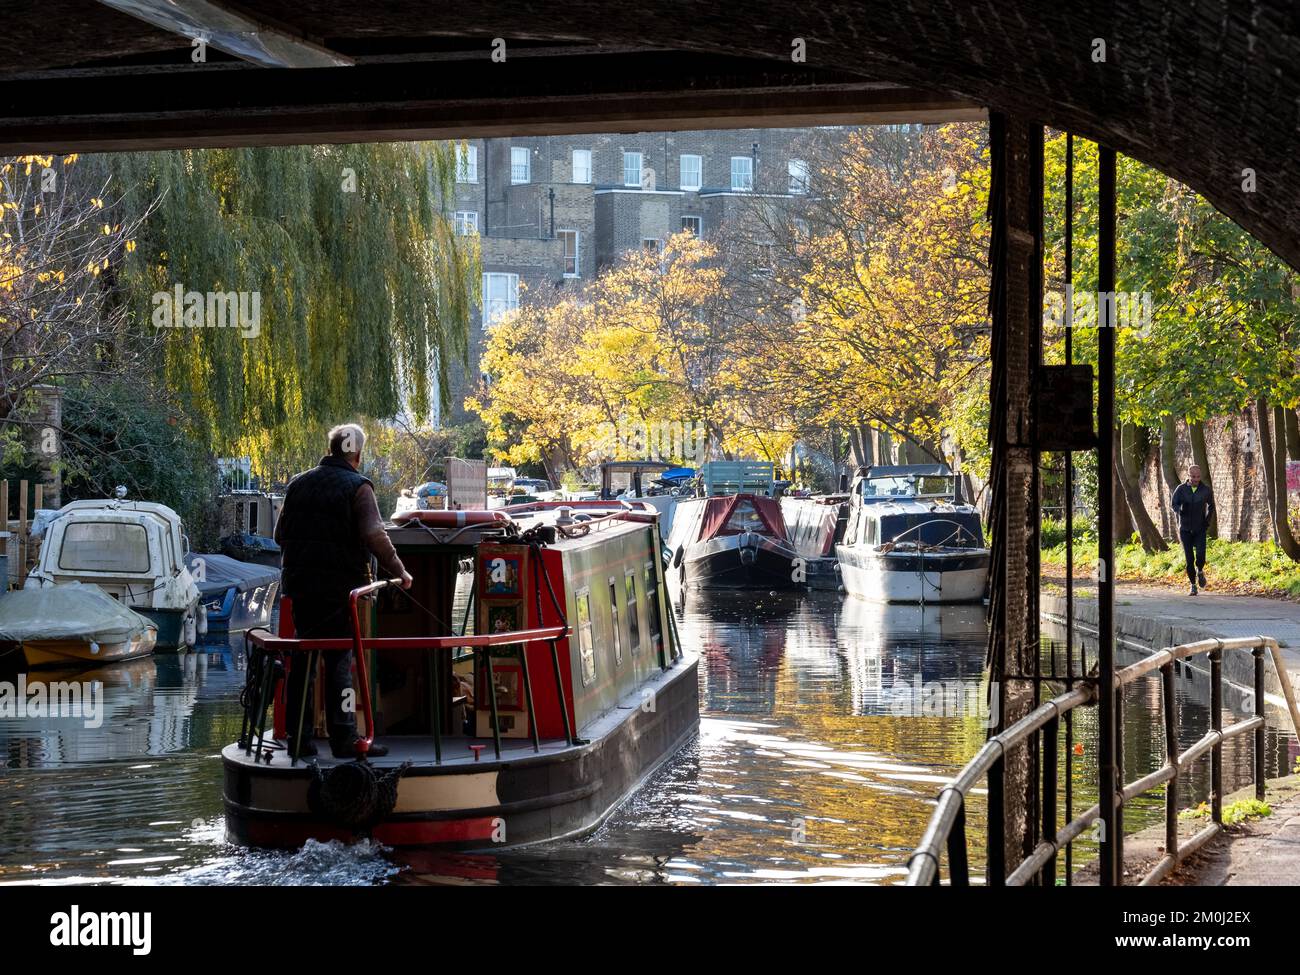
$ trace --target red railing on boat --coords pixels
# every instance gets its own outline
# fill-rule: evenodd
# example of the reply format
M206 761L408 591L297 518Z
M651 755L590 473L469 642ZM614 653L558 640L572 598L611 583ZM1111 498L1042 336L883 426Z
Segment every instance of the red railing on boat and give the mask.
M520 645L521 668L531 735L534 751L541 751L525 645L530 642L547 641L550 645L557 694L568 744L576 744L570 721L556 641L572 632L567 625L476 635L370 637L362 635L358 605L360 600L386 587L401 584L400 579L386 579L354 589L349 596L352 637L309 639L276 636L260 628L247 631L247 641L267 654L297 653L312 654L308 667L315 668L318 652L352 650L367 732L358 738L356 749L359 756L366 756L374 740L374 725L365 650L447 650L464 648L483 649L514 644ZM498 759L501 753L500 731L491 661L491 650L484 654L495 754ZM433 714L436 760L441 762L441 742L440 715ZM295 743L302 741L302 723L306 710L305 699L299 706L297 735L293 739ZM252 751L253 734L249 730L246 751Z

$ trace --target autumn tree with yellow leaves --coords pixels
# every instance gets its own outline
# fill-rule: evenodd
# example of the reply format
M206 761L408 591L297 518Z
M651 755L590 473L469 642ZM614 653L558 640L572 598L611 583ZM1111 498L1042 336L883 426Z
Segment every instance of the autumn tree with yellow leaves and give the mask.
M969 387L987 356L987 173L980 127L947 126L920 130L877 128L832 133L807 150L812 176L807 193L777 202L760 193L708 242L685 233L672 238L662 253L631 251L585 290L546 307L523 306L494 327L483 364L490 381L467 405L482 412L501 455L514 463L541 459L551 472L637 452L623 437L612 445L600 433L630 416L637 424L698 423L716 455L757 457L783 462L794 442L847 441L860 463L868 459L866 440L876 430L914 448L908 459L940 457L956 394Z
M811 192L787 206L755 201L749 219L762 229L744 233L775 241L771 276L765 280L748 353L770 363L753 395L758 403L782 404L792 435L805 439L822 429L842 430L856 462L881 461L869 448L884 432L893 443L907 445L900 460L943 459L943 432L951 425L953 401L987 359L987 180L982 127L951 125L934 128L864 127L811 148Z
M583 291L573 292L550 304L523 302L491 327L481 366L488 379L466 403L488 423L490 441L499 457L511 463L542 462L553 481L565 470L594 466L603 459L626 459L653 455L666 460L697 463L712 450L725 457L742 449L744 400L751 381L735 352L748 319L737 314L716 247L685 232L671 238L661 252L633 250Z

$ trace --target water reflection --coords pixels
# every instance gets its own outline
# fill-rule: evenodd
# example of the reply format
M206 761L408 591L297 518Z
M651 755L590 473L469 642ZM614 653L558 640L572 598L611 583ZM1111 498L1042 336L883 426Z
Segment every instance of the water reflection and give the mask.
M986 637L982 607L878 606L824 591L807 594L692 593L675 609L682 641L700 653L701 728L698 738L665 765L597 831L586 838L493 855L453 855L387 850L368 843L313 843L292 853L247 850L225 843L218 750L238 735L243 638L183 655L164 655L91 671L35 674L32 679L100 687L103 726L87 729L80 721L28 717L0 720L0 882L143 882L197 884L477 884L898 883L932 809L932 796L979 748L985 737L982 676ZM1126 697L1125 769L1130 780L1158 766L1163 755L1158 683L1144 680ZM1178 701L1184 748L1210 727L1208 678L1179 670ZM1277 715L1269 719L1269 774L1289 767L1295 746ZM1249 780L1250 741L1242 739L1225 750L1225 782L1230 789ZM1125 822L1131 830L1159 820L1162 801L1158 793L1131 807ZM1075 769L1075 810L1095 801L1096 783L1083 762ZM976 795L970 806L972 868L979 870L983 798ZM1095 746L1095 710L1082 710L1076 721L1077 738L1088 755ZM1185 802L1208 791L1208 762L1201 761L1186 784Z
M582 840L487 857L431 857L393 854L407 868L395 882L581 883L898 882L928 816L934 790L968 759L984 738L977 714L908 714L903 690L922 684L980 681L986 638L980 607L915 607L871 605L823 591L806 595L692 591L677 609L682 641L700 651L702 724L699 738L593 835Z
M1163 728L1161 678L1158 671L1126 687L1123 698L1124 732L1122 743L1122 776L1129 783L1161 767L1167 754ZM1208 657L1175 663L1175 706L1179 753L1196 743L1212 728L1211 691ZM1266 698L1265 770L1268 779L1288 774L1294 765L1298 745L1282 702ZM1248 734L1223 742L1223 785L1225 796L1252 783L1254 735ZM1211 766L1208 752L1179 777L1179 804L1186 808L1209 800L1211 792ZM1129 833L1163 822L1165 797L1163 787L1125 804L1125 831ZM1249 698L1251 688L1226 679L1224 685L1222 726L1226 727L1255 713ZM1075 813L1097 801L1098 790L1095 771L1086 760L1074 769ZM1095 754L1097 735L1095 708L1076 711L1076 738L1087 755ZM1064 629L1054 625L1044 625L1044 669L1055 652L1058 666L1064 668ZM1121 644L1116 651L1117 666L1121 667L1147 656L1147 651ZM1089 664L1095 659L1096 640L1076 632L1075 640ZM1249 660L1249 651L1227 651L1242 654ZM1084 858L1090 854L1084 843Z

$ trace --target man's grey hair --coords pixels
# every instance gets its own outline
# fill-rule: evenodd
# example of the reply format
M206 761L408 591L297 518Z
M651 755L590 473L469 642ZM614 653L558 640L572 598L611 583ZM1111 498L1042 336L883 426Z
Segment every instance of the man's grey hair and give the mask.
M364 431L359 425L350 423L337 426L328 431L328 447L330 455L344 457L354 455L358 456L362 453L366 440L366 435Z

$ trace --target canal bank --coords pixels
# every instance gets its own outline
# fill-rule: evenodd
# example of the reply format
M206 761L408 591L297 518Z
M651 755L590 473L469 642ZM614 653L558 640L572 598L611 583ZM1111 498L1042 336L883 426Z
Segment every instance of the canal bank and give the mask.
M1160 885L1165 886L1292 886L1300 881L1300 774L1268 780L1266 801L1270 812L1262 817L1255 812L1235 824L1225 819L1225 830L1182 863ZM1165 854L1165 828L1162 824L1150 826L1125 837L1125 883L1133 883L1156 865ZM1180 815L1178 829L1180 845L1188 841L1210 821L1203 808ZM1225 795L1223 805L1225 810L1253 801L1255 792L1253 784ZM1075 885L1096 886L1097 878L1096 863L1087 863L1074 876Z
M1300 690L1300 603L1260 597L1202 593L1194 597L1169 588L1122 583L1116 586L1114 616L1117 641L1147 651L1209 639L1263 635L1278 641L1292 687ZM1097 591L1091 584L1079 587L1077 579L1073 611L1075 627L1087 633L1095 632L1098 619ZM1224 657L1225 676L1233 682L1248 687L1253 681L1253 664L1249 653L1227 653ZM1066 603L1063 592L1044 592L1040 596L1040 614L1045 621L1063 626L1066 622ZM1282 694L1282 687L1272 666L1265 670L1266 690L1271 694ZM1209 667L1202 661L1193 664L1194 669Z

